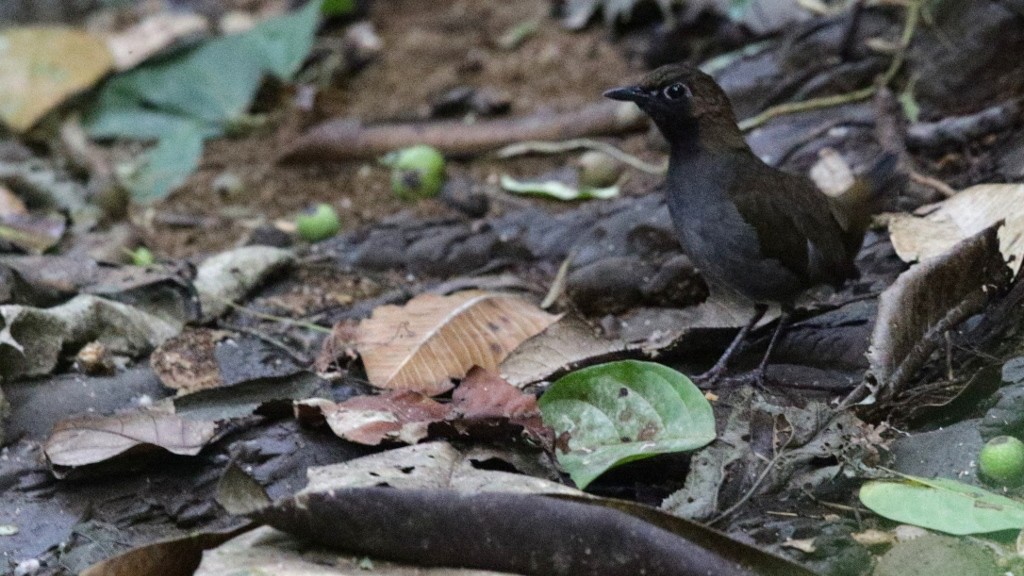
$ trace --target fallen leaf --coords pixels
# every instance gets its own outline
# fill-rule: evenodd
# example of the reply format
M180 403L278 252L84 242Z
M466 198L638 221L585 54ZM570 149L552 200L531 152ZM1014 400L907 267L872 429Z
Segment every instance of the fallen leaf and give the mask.
M461 492L484 492L489 491L575 495L584 496L580 490L537 476L546 474L552 476L549 459L542 456L543 464L518 473L479 467L477 463L481 458L480 449L459 449L444 440L389 450L331 465L310 467L307 471L308 484L299 494L306 494L348 488L381 486L385 485L398 489L449 489ZM512 463L512 454L506 459L499 459L518 470Z
M180 396L199 390L218 387L224 384L215 352L218 342L225 338L229 333L222 331L201 328L187 330L180 334L169 339L156 348L150 356L151 367L163 385L178 391Z
M506 438L514 436L520 427L527 437L545 447L552 447L554 438L553 431L544 424L535 395L522 392L495 373L477 366L472 369L453 392L451 406L453 414L449 416L449 424L461 435L476 438Z
M960 241L976 234L1001 220L1006 221L999 233L1000 250L1015 273L1019 270L1024 259L1024 184L982 184L964 190L942 202L920 208L917 215L903 214L894 215L889 221L890 237L896 251L900 258L907 262L919 261L945 253Z
M209 24L206 17L192 13L159 12L148 16L136 24L118 33L107 36L106 41L107 46L112 55L116 70L123 71L130 69L182 39L205 34L209 32Z
M14 215L24 215L28 213L27 207L22 199L5 186L0 185L0 219Z
M138 447L157 447L179 455L197 455L214 436L216 428L215 422L186 420L176 415L152 411L142 411L114 416L92 416L68 419L58 423L44 445L44 452L53 467L75 467L102 462Z
M92 565L80 573L80 576L134 576L140 574L191 575L203 557L204 551L218 546L228 540L251 529L252 524L246 524L240 527L224 529L219 531L199 531L175 538L154 542L137 547Z
M358 396L337 404L327 403L314 399L309 403L299 402L306 407L319 408L331 430L338 436L352 442L368 445L377 445L385 441L399 442L414 444L427 437L430 423L443 421L449 414L449 405L441 404L418 392L412 391L390 391L378 396Z
M954 328L961 322L982 310L989 299L1010 281L1009 271L998 248L997 227L992 226L957 244L943 255L927 259L904 272L880 295L876 322L872 332L868 356L870 365L869 378L879 385L874 400L883 404L899 395L940 344L944 344L943 333ZM859 401L856 396L864 393L863 385L848 398L848 402Z
M14 214L0 218L0 239L9 242L22 250L31 254L41 254L56 245L63 236L66 228L66 218L57 214L43 214L30 213L26 214Z
M102 40L82 31L67 27L13 27L0 32L0 119L15 132L24 132L33 126L48 112L71 96L92 86L112 68L112 57Z
M493 371L522 342L543 331L561 317L546 313L533 304L513 295L478 291L465 291L448 296L424 294L412 299L404 306L384 306L376 309L371 318L363 321L358 328L357 345L371 384L381 388L418 391L430 395L437 395L452 388L451 378L463 378L475 364Z
M668 367L651 362L621 361L594 366L574 372L553 383L539 400L545 421L554 429L558 439L556 457L581 490L611 467L661 454L694 450L710 443L716 436L714 416L711 407L699 389L684 375Z

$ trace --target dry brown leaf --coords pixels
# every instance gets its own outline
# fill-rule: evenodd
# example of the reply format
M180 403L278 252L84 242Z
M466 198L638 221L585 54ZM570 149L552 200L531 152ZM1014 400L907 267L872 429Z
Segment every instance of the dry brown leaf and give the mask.
M151 367L164 386L178 390L179 396L202 390L222 386L224 382L216 356L217 344L230 334L224 331L200 328L187 330L176 336L169 339L155 349L151 356Z
M138 446L147 445L156 446L178 455L196 455L213 437L216 430L216 423L210 422L185 420L177 415L152 411L144 411L114 416L94 416L64 420L55 426L44 446L44 451L52 466L73 467L102 462Z
M91 87L111 69L112 57L102 40L87 33L70 27L13 27L0 32L0 119L15 132L23 132L29 129L48 112L72 95Z
M868 355L870 365L869 378L879 386L874 396L878 406L884 407L899 394L936 349L945 342L944 334L969 317L981 311L990 298L1005 288L1011 276L998 249L997 224L955 245L953 249L941 256L930 258L904 272L879 297L878 311ZM863 383L843 404L860 401L864 391Z
M503 360L525 340L543 331L561 317L546 313L533 304L513 295L478 291L466 291L447 296L424 294L416 297L403 306L384 306L376 309L371 318L360 323L356 343L371 383L380 388L417 391L430 395L440 394L452 388L451 379L463 377L475 364L494 372Z
M521 391L496 373L477 366L473 368L452 393L452 413L448 423L458 435L476 438L507 438L518 437L520 426L523 434L541 446L553 446L554 432L543 423L536 396Z
M429 424L445 420L450 411L449 405L441 404L418 392L410 391L391 391L378 396L356 396L336 405L315 399L308 403L304 402L304 411L319 409L331 429L336 435L349 441L367 445L377 445L384 441L391 441L414 444L427 437Z
M889 222L890 235L894 247L900 258L907 262L919 261L945 253L957 243L979 232L1001 220L1006 222L999 232L1000 250L1009 261L1013 272L1018 271L1024 258L1024 184L982 184L967 189L940 203L923 207L917 211L918 215L900 214L894 215Z

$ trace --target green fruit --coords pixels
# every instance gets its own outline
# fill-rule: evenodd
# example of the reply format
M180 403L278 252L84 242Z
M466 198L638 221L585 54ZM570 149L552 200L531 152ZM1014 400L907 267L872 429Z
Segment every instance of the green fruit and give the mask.
M979 458L979 465L982 475L989 480L1003 486L1016 486L1024 482L1024 443L1016 438L1008 436L998 436L988 441L981 451Z
M579 181L582 186L593 188L603 188L616 184L624 169L624 165L604 152L591 150L582 154L579 160Z
M418 145L388 154L380 162L392 168L391 183L393 192L400 198L404 200L410 200L434 197L439 194L443 185L445 176L445 161L443 155L433 147L426 145Z
M317 242L334 236L340 229L340 222L338 214L331 205L322 203L316 205L312 210L297 216L295 221L298 234L303 239L309 242Z
M131 252L132 261L135 266L151 266L155 261L155 256L148 248L141 246Z

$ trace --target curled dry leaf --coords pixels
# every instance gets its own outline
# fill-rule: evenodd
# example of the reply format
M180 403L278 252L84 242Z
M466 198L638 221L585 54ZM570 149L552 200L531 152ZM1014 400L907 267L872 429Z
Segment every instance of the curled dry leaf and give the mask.
M186 420L176 415L151 411L144 411L114 416L86 417L65 420L57 424L45 444L44 451L51 464L56 467L75 467L102 462L139 446L155 446L180 455L197 455L214 436L216 428L215 422Z
M451 379L464 377L475 364L495 372L500 363L525 340L543 331L561 317L549 314L524 299L509 294L465 291L448 296L424 294L411 300L404 306L384 306L376 309L371 317L361 323L358 330L357 343L370 383L381 388L418 391L430 395L440 394L452 388Z
M902 391L937 348L945 343L944 334L971 316L981 311L989 300L1007 286L1011 275L1000 252L996 224L957 244L946 254L925 260L900 275L894 283L881 294L868 357L870 364L869 379L880 385L875 399L884 406ZM846 399L844 405L862 400L865 392L863 385Z
M957 243L1002 220L1006 223L999 233L999 246L1014 272L1018 271L1024 258L1024 184L982 184L967 189L940 203L922 207L916 215L903 214L895 215L889 222L892 243L900 258L908 262L918 261L946 253Z

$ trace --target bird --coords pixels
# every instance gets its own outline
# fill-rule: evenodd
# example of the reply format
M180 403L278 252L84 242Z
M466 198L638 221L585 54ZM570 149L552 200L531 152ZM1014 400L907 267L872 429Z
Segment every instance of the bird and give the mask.
M820 283L838 287L859 274L854 263L873 213L879 209L886 189L891 188L898 156L888 151L848 190L837 197L824 194L805 176L785 172L765 163L748 147L727 95L712 77L687 64L671 64L652 70L637 83L605 91L605 98L633 102L650 117L669 145L670 153L665 184L666 202L680 245L710 285L735 292L754 303L754 314L713 366L695 379L712 385L727 371L728 363L754 326L761 320L771 304L778 304L782 311L764 356L754 375L756 384L764 386L767 363L779 336L792 313L797 296Z

